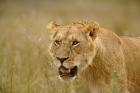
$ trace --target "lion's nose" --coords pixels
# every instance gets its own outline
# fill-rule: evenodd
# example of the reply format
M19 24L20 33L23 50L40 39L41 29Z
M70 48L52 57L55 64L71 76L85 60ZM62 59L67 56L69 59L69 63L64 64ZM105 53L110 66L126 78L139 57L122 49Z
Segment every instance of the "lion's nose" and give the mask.
M67 60L69 57L63 58L57 57L57 58L61 63L62 65L63 63L63 62Z

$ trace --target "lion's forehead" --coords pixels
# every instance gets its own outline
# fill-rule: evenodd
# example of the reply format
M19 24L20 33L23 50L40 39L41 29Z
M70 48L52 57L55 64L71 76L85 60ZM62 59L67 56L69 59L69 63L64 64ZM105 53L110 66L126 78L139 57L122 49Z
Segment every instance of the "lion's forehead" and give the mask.
M55 39L59 39L70 40L74 40L75 39L80 41L81 40L86 40L86 34L82 31L80 30L83 30L79 28L74 26L70 26L72 27L63 27L59 28L57 32L56 31Z

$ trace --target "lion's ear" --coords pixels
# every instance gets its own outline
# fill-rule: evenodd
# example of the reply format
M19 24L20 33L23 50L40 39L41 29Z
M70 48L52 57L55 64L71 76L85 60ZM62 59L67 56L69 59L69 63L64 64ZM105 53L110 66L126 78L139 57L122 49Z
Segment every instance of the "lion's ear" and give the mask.
M87 24L85 28L85 29L89 36L93 39L95 39L99 30L99 24L97 23L93 23L91 24Z
M57 25L55 21L51 21L47 26L47 29L51 30L59 26L60 25Z

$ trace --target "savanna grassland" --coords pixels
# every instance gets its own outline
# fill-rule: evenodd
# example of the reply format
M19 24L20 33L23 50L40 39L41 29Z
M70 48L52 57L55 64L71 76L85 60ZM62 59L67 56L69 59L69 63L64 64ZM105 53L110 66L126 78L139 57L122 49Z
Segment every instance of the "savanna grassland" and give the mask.
M50 56L48 54L48 45L50 41L49 36L49 32L46 28L47 23L51 20L54 20L61 24L69 23L74 21L78 21L85 20L90 22L97 21L100 25L113 31L119 35L140 36L140 4L139 0L0 0L0 93L70 93L73 89L69 88L69 83L63 83L58 79L56 70L52 63ZM79 79L74 82L74 87L78 93L87 93L88 91L85 86Z

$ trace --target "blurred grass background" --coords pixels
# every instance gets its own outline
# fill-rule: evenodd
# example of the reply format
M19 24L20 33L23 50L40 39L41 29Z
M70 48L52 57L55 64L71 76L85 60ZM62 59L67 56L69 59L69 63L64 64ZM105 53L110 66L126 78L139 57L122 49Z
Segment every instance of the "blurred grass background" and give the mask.
M49 36L49 31L47 31L46 26L49 21L54 20L61 24L69 23L75 21L87 21L91 22L96 21L102 26L111 30L115 32L119 35L140 36L140 0L0 0L0 93L70 93L71 89L67 83L62 83L57 77L57 70L53 65L47 50L50 41ZM79 80L74 83L77 93L87 93L88 91Z

